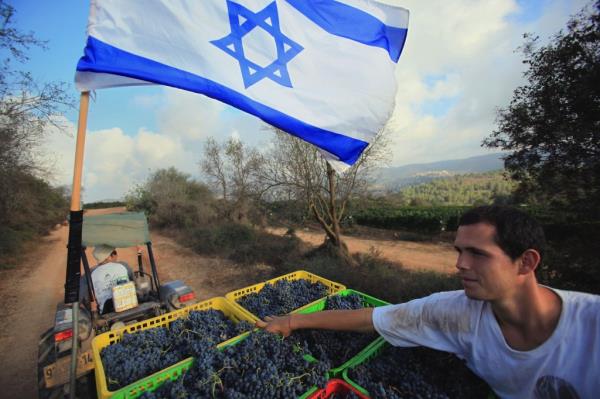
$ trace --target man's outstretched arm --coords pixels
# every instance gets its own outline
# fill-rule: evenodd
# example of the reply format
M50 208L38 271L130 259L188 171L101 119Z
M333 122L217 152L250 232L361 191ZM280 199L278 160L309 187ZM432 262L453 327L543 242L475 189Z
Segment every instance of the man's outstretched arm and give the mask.
M373 308L365 308L356 310L331 310L307 314L293 314L277 317L266 317L264 321L257 321L256 326L272 333L279 333L285 337L290 335L292 331L300 329L323 329L344 331L367 332L373 332L374 330L372 319Z

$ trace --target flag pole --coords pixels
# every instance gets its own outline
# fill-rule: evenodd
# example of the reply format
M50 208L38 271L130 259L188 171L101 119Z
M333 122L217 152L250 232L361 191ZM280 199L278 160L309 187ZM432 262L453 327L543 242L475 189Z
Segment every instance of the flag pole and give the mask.
M70 211L79 211L81 206L80 203L80 198L83 164L83 160L85 141L85 137L89 104L89 91L81 92L80 101L80 105L77 136L73 180Z
M79 284L81 273L82 239L83 211L81 208L81 187L86 128L89 104L89 91L81 92L77 135L70 209L70 216L68 246L67 265L65 288L65 304L72 303L72 315L73 325L72 346L70 370L69 398L74 399L76 392L77 367L78 359L78 343L79 295Z

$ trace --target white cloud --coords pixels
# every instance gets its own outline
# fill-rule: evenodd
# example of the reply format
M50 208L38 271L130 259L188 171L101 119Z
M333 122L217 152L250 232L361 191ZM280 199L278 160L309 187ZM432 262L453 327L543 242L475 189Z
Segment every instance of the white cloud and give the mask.
M152 171L173 166L184 172L192 174L197 172L196 155L191 151L186 149L179 138L167 136L142 129L134 136L128 136L119 128L87 132L86 136L83 177L83 202L90 202L107 199L121 199L135 184L143 182ZM54 184L71 186L75 151L75 126L70 122L66 132L60 132L53 128L48 129L44 147L46 160L54 163L52 174Z
M515 0L476 1L472 0L457 0L450 2L425 2L417 0L403 0L402 5L411 11L408 39L398 67L397 78L399 86L396 109L389 126L392 130L393 156L392 164L420 163L476 155L489 151L480 147L481 141L493 131L497 108L508 105L514 89L523 82L521 57L515 51L522 43L522 33L534 32L544 38L564 27L569 16L581 8L586 1L558 0L545 4L540 17L524 24L519 23L516 17L521 11ZM438 114L431 109L446 109Z
M240 135L238 131L234 129L231 133L230 136L232 139L239 142L241 140Z
M145 95L138 95L134 96L132 100L133 104L143 108L152 109L161 104L163 99L163 96L156 94L147 94Z
M204 96L193 93L169 88L166 88L164 92L165 100L165 106L160 109L158 116L158 120L159 130L165 134L172 136L181 137L188 140L202 140L218 134L222 134L220 116L227 106L220 102L216 101Z

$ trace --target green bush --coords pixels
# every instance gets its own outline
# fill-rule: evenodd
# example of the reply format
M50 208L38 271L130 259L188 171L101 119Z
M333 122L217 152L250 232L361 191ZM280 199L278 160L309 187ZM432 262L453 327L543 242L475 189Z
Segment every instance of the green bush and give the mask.
M281 200L279 201L264 202L263 206L270 222L279 222L283 221L289 223L299 224L304 222L308 218L313 216L307 212L307 207L303 202L296 200Z
M98 201L100 202L84 203L83 208L87 210L92 209L102 209L106 208L123 207L127 204L123 201Z
M438 234L443 231L455 231L458 227L458 220L468 207L450 206L426 207L393 207L384 206L380 207L371 207L361 210L356 210L351 214L356 223L366 226L378 228L413 231L428 234Z
M174 228L187 229L210 223L216 218L215 201L212 194L207 186L194 180L188 175L172 167L167 169L161 169L152 174L143 184L134 188L126 197L127 210L144 211L149 218L151 225L160 228Z
M18 255L22 249L23 244L27 241L48 233L52 227L65 220L68 212L68 202L66 198L64 189L52 187L48 182L34 176L24 173L16 172L9 176L5 174L1 177L3 181L12 181L11 187L5 187L0 197L0 264L5 262L14 263L7 259Z
M297 259L302 255L302 242L294 236L276 236L246 225L229 222L224 224L198 227L187 230L184 234L183 241L188 243L195 252L207 255L218 255L246 265L260 263L277 266L290 259Z

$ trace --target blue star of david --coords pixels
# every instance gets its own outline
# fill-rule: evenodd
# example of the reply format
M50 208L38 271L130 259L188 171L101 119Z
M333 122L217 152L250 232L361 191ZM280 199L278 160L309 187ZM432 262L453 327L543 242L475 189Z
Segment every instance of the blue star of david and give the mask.
M286 64L304 48L283 34L280 29L278 14L275 0L259 12L254 13L245 7L230 0L227 3L231 33L220 39L211 41L211 43L238 60L240 67L245 88L247 88L263 79L268 78L281 85L292 88L292 85ZM256 27L260 27L272 36L275 42L278 57L266 67L262 67L246 58L242 42L242 38Z

